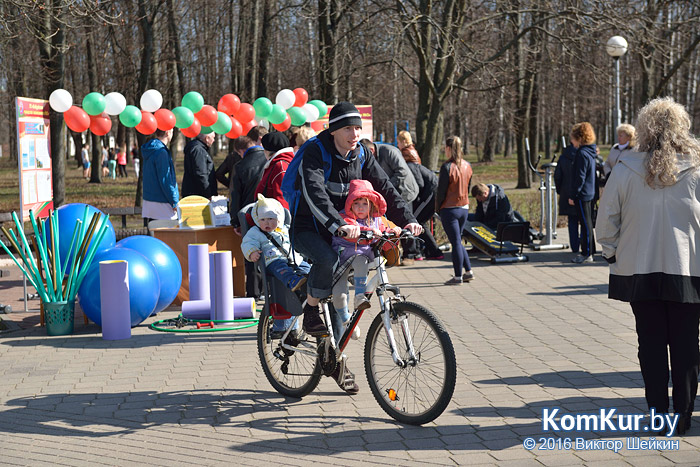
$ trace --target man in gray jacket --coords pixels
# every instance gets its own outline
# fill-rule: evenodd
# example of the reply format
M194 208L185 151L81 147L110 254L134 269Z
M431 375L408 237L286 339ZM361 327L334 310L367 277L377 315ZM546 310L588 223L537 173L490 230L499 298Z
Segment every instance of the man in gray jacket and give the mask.
M403 198L409 205L418 197L419 187L412 173L408 167L400 151L397 147L391 145L380 143L374 143L366 139L359 141L372 152L381 167L387 174L392 184Z

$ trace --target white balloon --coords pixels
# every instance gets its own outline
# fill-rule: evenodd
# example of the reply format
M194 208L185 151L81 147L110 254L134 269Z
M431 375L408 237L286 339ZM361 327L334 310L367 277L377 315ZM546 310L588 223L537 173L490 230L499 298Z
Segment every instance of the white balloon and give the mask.
M263 127L268 130L269 130L270 125L268 120L264 118L259 121L257 126L259 126Z
M105 112L109 115L118 115L123 112L126 106L126 99L121 93L117 92L109 92L105 97Z
M277 94L275 102L279 105L283 107L284 109L288 109L292 107L295 103L296 97L293 91L289 89L283 89Z
M307 123L310 123L315 121L318 120L319 116L319 111L317 107L312 104L307 103L303 107L302 105L302 110L305 114L307 118Z
M49 100L50 106L54 111L63 113L64 112L71 108L73 101L72 97L70 93L64 89L55 89L50 95Z
M140 102L141 109L148 112L154 112L160 108L161 108L163 100L162 96L160 92L154 89L150 89L145 91L141 97Z

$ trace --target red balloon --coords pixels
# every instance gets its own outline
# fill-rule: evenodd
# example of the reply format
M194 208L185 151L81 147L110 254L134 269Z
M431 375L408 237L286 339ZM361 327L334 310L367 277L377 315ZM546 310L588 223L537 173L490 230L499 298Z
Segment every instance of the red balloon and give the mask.
M217 122L218 118L218 114L216 109L210 105L204 105L200 111L194 114L199 121L202 126L210 126Z
M295 101L294 106L297 107L301 107L307 103L308 99L308 94L306 90L302 88L297 88L293 90L295 97Z
M65 122L69 129L76 132L82 132L86 130L90 127L90 117L83 109L76 106L72 106L63 114Z
M232 124L232 128L231 129L225 136L231 139L235 139L242 135L243 133L243 128L241 124L236 119L232 117L231 120Z
M235 114L238 110L240 106L240 101L239 97L234 94L229 93L222 96L218 103L217 108L220 111L230 116Z
M272 124L275 129L281 132L285 131L291 127L291 117L287 114L285 119L282 123L278 124Z
M176 118L174 114L169 110L164 108L160 108L154 112L154 116L156 120L158 129L164 131L170 130L175 127Z
M258 124L255 120L251 120L247 122L242 124L242 134L245 135L254 127Z
M191 126L187 128L181 129L182 134L187 137L190 138L194 138L199 135L199 134L201 130L201 124L199 120L195 117L195 118L192 125Z
M153 114L147 111L141 110L142 116L141 122L134 127L138 132L144 135L149 135L155 132L157 128L157 123L156 119Z
M255 115L255 111L254 107L250 104L246 103L241 103L239 108L237 112L234 116L240 122L248 122L254 119Z
M100 115L90 116L90 129L95 135L102 136L108 133L111 129L112 125L112 121L108 114L103 111Z

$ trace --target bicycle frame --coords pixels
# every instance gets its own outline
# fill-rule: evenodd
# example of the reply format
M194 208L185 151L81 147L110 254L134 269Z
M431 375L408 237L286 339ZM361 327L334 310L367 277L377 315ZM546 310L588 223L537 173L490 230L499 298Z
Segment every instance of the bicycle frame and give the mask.
M392 321L399 322L392 312L391 304L395 301L403 301L399 287L389 283L386 267L386 261L380 253L381 246L389 240L385 237L380 237L380 241L373 245L375 258L370 269L370 276L367 282L367 290L376 294L380 304L380 311L383 315L383 322L393 360L397 366L403 368L409 365L415 366L419 359L416 354L408 324L405 319L401 320L401 334L405 340L409 355L406 361L398 354L395 335L392 325ZM331 349L335 353L334 357L343 367L346 357L343 352L349 341L353 331L364 313L364 310L355 309L352 314L338 342L336 342L332 332L320 342L324 350L323 361L329 361ZM293 321L280 340L280 347L292 351L300 352L312 356L318 355L317 349L293 347L286 343L286 339L290 332L297 327L300 316L296 316ZM330 309L328 305L332 297L328 297L319 302L327 324L330 326L331 322ZM390 298L386 292L392 293ZM342 276L337 280L343 280Z

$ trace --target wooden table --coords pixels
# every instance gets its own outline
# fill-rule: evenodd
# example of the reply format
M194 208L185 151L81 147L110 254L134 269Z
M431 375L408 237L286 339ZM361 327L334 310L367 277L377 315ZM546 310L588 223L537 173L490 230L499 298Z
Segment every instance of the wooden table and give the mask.
M160 239L172 248L181 263L182 269L182 284L173 304L178 305L189 299L188 258L188 244L205 243L209 245L209 251L217 251L230 250L232 254L233 284L234 296L245 297L245 282L244 259L240 246L242 238L236 234L232 226L223 226L221 227L209 227L201 229L157 228L151 230L154 237Z

